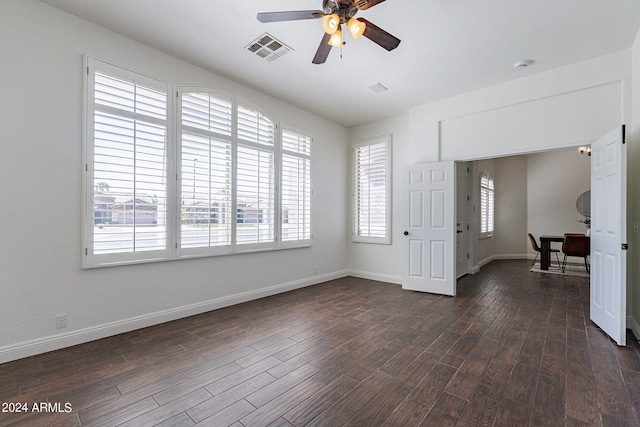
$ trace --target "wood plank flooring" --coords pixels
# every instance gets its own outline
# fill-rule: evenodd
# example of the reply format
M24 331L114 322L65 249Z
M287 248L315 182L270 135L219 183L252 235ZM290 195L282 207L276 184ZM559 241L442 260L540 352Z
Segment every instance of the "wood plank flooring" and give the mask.
M627 347L619 348L589 321L589 279L528 272L529 261L493 261L477 274L460 278L456 298L402 291L401 286L349 277L105 339L0 365L0 401L7 410L9 404L28 403L29 413L0 412L0 425L9 426L270 426L640 426L640 346L630 333ZM47 412L32 412L33 403L48 402Z

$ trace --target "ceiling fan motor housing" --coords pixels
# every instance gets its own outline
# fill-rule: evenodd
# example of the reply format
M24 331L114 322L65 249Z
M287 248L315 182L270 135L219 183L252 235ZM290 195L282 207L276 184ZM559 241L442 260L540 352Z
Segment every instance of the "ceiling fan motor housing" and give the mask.
M356 14L358 10L353 1L354 0L348 0L344 1L338 0L323 0L323 10L325 14L337 14L340 18L341 24L344 24L348 19L352 17Z

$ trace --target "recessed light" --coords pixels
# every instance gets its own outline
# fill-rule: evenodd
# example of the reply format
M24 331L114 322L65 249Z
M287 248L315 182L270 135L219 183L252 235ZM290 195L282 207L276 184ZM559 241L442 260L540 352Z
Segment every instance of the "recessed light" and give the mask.
M534 62L533 60L523 60L514 64L514 68L518 70L519 69L524 69L526 68Z

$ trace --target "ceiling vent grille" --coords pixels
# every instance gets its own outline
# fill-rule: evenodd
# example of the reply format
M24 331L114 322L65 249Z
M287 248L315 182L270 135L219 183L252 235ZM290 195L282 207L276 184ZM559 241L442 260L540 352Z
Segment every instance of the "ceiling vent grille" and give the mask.
M276 39L268 33L264 33L246 46L245 49L270 62L282 56L288 52L293 50L282 42Z

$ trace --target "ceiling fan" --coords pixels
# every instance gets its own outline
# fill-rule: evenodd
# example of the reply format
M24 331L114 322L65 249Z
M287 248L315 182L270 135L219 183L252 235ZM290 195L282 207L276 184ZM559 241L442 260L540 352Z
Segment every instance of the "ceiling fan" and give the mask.
M347 28L354 38L365 37L389 51L395 49L402 41L363 18L353 18L359 10L365 10L386 0L323 0L322 6L323 10L307 10L257 13L257 19L262 23L312 19L322 19L322 26L325 31L324 35L312 62L317 65L325 62L332 47L338 47L343 45L342 26L346 24Z

